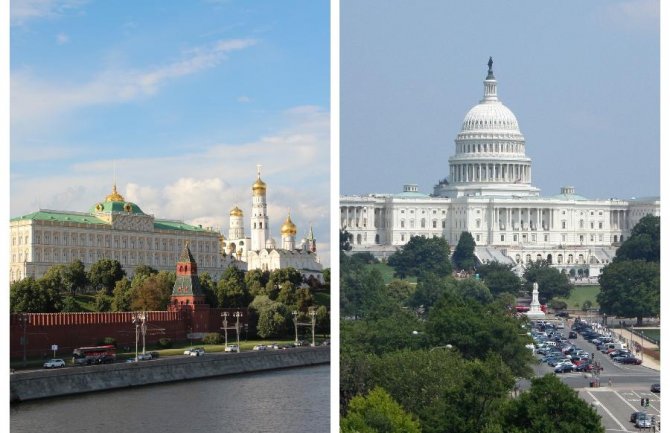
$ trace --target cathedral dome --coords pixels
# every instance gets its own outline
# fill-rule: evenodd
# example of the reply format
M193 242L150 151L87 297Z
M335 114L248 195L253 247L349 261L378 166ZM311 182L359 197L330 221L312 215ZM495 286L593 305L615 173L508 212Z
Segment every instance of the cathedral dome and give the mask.
M252 186L252 191L254 196L265 195L267 187L265 182L262 181L260 177L260 173L259 173L256 181Z
M295 236L297 232L297 229L295 225L291 220L290 217L290 213L282 226L281 227L281 232L282 236L286 236L287 235L291 236Z
M230 216L238 217L242 217L243 215L243 211L236 206L237 207L233 208L230 212Z

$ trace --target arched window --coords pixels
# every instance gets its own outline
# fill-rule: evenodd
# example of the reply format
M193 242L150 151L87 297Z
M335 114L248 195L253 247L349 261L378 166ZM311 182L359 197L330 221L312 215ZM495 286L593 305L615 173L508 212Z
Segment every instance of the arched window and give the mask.
M426 224L426 222L425 218L422 218L421 221L421 228L425 228Z

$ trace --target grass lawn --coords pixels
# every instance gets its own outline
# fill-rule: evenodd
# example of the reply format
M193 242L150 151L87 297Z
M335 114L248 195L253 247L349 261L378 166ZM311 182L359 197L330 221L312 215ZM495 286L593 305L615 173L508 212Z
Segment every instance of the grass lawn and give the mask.
M661 330L659 329L644 329L643 331L645 336L647 336L660 342L661 334Z
M394 275L394 269L390 266L384 263L376 263L367 266L373 269L377 269L382 275L385 284L387 284L394 279L393 273ZM409 277L405 280L411 283L416 283L417 280L416 277Z
M75 294L75 300L80 306L82 312L94 312L96 311L94 307L95 301L95 295L89 294Z
M567 303L568 309L581 309L581 308L585 301L590 300L592 304L592 308L598 308L599 306L596 298L600 290L600 285L579 285L574 287L569 298L556 298Z

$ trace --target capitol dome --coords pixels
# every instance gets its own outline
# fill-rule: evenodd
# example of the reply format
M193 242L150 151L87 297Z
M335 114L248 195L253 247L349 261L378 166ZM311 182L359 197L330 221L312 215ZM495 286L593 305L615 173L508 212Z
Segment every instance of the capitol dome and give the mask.
M504 105L499 100L491 101L483 100L481 103L473 107L466 115L462 124L461 132L473 132L477 131L486 132L509 132L521 134L516 117L510 109Z

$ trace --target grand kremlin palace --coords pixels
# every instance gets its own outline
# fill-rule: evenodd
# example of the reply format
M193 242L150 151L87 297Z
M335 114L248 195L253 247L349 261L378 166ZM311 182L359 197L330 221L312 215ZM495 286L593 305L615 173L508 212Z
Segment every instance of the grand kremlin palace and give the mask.
M454 247L463 231L471 232L476 243L475 254L480 262L496 261L513 265L521 273L525 264L538 259L548 260L552 265L573 275L593 277L599 275L602 267L611 261L617 248L639 220L647 214L660 215L660 197L624 200L616 199L590 199L576 193L573 187L562 187L559 194L542 197L531 182L531 159L526 156L526 144L515 116L498 98L496 79L489 59L489 69L484 84L484 98L467 113L455 141L455 153L449 160L450 175L435 186L432 194L421 193L415 184L405 185L402 193L341 196L340 201L340 228L351 233L353 252L369 252L378 257L387 257L414 236L443 237Z
M316 253L316 242L312 232L297 246L295 239L298 230L289 215L281 228L282 241L280 245L270 237L266 198L267 185L260 179L260 171L252 189L252 201L251 236L245 234L242 211L236 206L230 213L230 227L228 235L234 237L231 242L215 229L191 225L181 221L158 219L144 212L135 203L127 202L114 186L111 194L102 201L93 205L88 212L42 210L10 220L10 282L29 276L40 278L52 265L69 263L80 259L87 267L104 258L118 260L128 275L132 275L136 267L144 264L159 270L172 271L187 241L201 272L207 272L217 280L228 266L235 266L241 269L260 269L269 271L290 267L297 269L306 277L322 278L322 266Z

